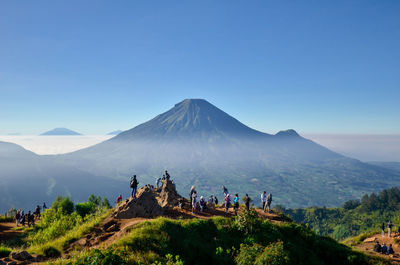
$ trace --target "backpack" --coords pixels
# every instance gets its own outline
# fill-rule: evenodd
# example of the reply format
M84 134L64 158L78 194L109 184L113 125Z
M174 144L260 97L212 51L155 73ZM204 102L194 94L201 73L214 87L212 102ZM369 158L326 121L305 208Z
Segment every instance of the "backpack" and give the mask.
M136 188L138 184L137 180L136 179L132 179L130 183L130 187L132 188Z

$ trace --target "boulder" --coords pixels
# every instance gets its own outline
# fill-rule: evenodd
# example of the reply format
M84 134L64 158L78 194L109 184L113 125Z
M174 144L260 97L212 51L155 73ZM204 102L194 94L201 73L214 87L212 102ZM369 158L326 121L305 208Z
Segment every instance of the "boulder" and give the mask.
M172 181L168 181L164 180L163 183L158 199L160 205L164 208L168 208L172 209L174 207L179 205L179 201L182 197L177 193L175 185Z
M12 260L13 259L20 261L24 261L29 260L33 258L27 251L23 251L21 252L15 252L11 253Z
M367 238L362 242L367 243L371 243L376 241L378 239L375 237L369 237L371 238Z

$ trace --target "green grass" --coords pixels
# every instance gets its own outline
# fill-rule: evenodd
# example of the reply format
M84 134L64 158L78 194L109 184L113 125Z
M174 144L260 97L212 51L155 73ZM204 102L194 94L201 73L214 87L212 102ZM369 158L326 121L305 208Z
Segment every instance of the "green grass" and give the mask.
M365 239L370 237L374 235L379 233L381 231L377 230L372 230L372 231L365 233L363 233L354 237L351 237L346 239L342 241L342 243L351 246L355 246L361 244Z
M0 246L0 258L8 257L12 250L12 249L9 248L4 246Z
M102 251L86 251L79 253L70 260L71 264L91 264L95 261L99 264L182 264L230 264L303 264L311 265L316 264L336 265L341 264L358 265L379 264L390 264L387 260L368 256L339 243L332 238L319 236L302 226L294 223L275 224L265 220L258 219L244 221L238 226L235 219L217 217L209 220L194 219L188 220L173 220L165 218L158 218L154 220L144 222L136 226L123 238L116 242L107 249ZM251 225L253 229L242 230L243 226ZM54 264L65 264L58 260Z
M15 219L11 216L8 216L0 215L0 222L13 222L14 220Z
M46 235L48 231L50 235L53 235L53 229L63 225L58 222L49 224L48 226L43 229L37 228L37 230L31 231L27 241L30 246L27 252L44 255L46 251L50 248L55 248L61 253L63 253L65 247L70 243L76 240L81 238L84 234L88 233L97 225L102 221L110 214L112 210L106 210L90 216L86 219L80 219L81 221L69 229L64 231L62 234L54 238L50 236L42 236L38 237L38 233ZM69 224L69 220L65 221Z

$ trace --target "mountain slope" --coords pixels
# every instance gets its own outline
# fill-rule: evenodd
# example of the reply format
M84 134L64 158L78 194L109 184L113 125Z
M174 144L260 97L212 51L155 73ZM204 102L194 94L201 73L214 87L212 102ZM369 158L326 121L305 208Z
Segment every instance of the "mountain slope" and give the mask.
M335 206L347 200L361 197L364 193L376 191L396 185L400 185L400 173L345 157L300 136L293 130L282 131L274 135L263 133L250 128L204 100L190 99L176 104L173 108L149 121L95 146L58 157L63 161L83 170L99 176L109 176L113 178L127 177L133 174L138 174L141 184L153 184L165 169L169 170L180 192L186 195L191 185L195 185L201 195L215 194L221 196L221 185L226 185L231 192L248 193L258 202L259 194L264 190L274 194L274 202L293 207L302 207L316 205Z
M58 162L52 156L40 156L24 149L18 145L4 142L0 142L0 212L4 212L12 207L33 210L37 204L41 205L45 202L49 203L55 199L57 195L66 195L77 201L85 200L91 193L114 196L120 188L118 188L119 182L113 181L103 177L96 177L90 174Z

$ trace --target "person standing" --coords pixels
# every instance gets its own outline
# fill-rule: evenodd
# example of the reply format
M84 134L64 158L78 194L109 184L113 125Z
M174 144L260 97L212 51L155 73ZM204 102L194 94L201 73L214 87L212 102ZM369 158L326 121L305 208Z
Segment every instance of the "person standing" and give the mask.
M167 171L166 169L163 176L163 178L167 181L169 181L170 180L170 176L168 172Z
M391 220L389 220L388 225L388 237L391 237L391 231L393 226L393 222L392 224Z
M224 195L225 198L228 193L229 195L229 192L227 188L223 185L222 188Z
M246 209L249 210L250 209L250 205L251 199L248 195L247 193L243 199L245 203Z
M197 207L197 194L195 190L194 190L191 197L192 207L192 213L194 213Z
M20 222L21 216L21 210L18 210L15 215L16 224L17 228Z
M265 208L267 200L267 197L266 192L265 190L262 194L261 192L261 198L262 208L265 213Z
M235 194L234 203L234 208L235 214L237 217L237 215L239 208L239 195L237 194Z
M270 208L271 208L272 199L272 195L270 192L267 196L266 208L268 208L268 212L272 211L271 210Z
M230 213L229 212L229 209L231 204L231 200L229 192L228 194L226 194L225 198L225 202L226 214Z
M192 205L192 199L193 193L196 193L195 186L191 186L190 193L189 192L190 203L191 207Z
M383 238L385 234L385 223L382 223L381 228L381 234Z
M137 180L136 175L133 175L133 176L130 182L130 186L132 189L132 198L136 198L137 187L139 183Z

